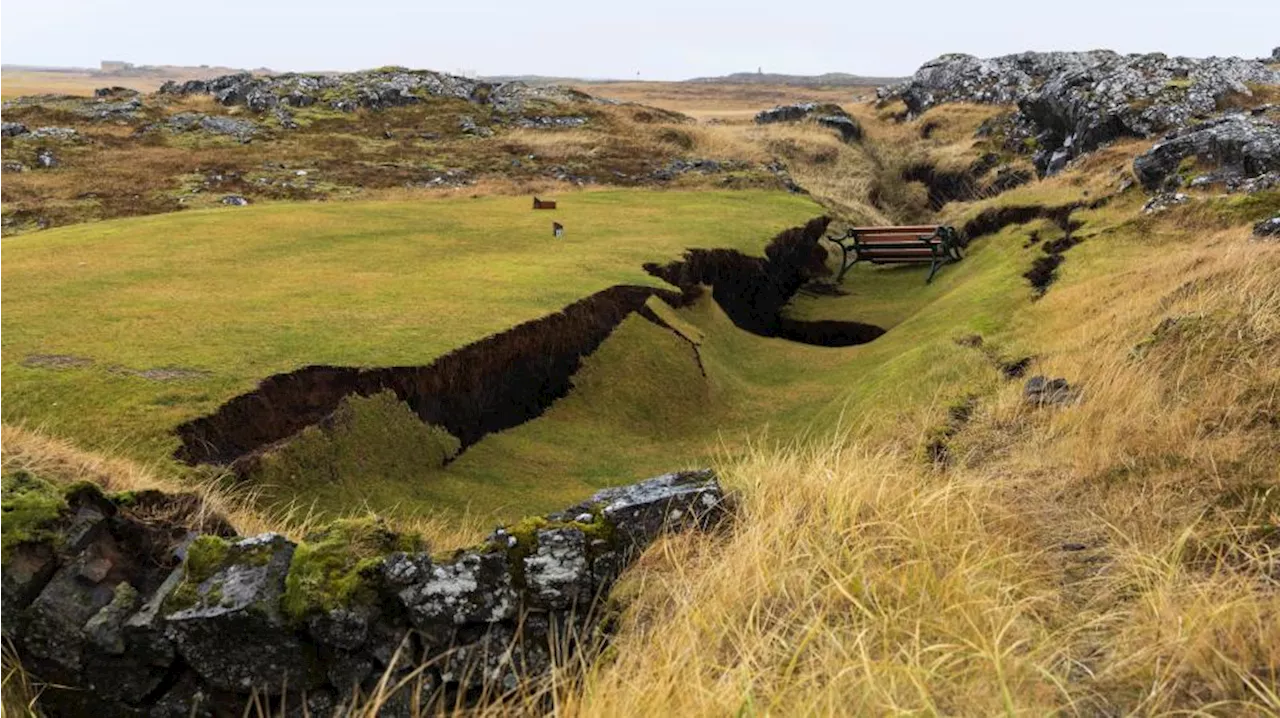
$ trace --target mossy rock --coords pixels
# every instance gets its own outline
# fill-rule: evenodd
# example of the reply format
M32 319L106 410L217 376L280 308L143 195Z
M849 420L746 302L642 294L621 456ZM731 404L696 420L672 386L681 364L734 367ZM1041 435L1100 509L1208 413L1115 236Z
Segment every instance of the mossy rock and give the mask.
M396 551L417 552L425 549L420 537L396 534L382 520L375 517L339 519L320 531L310 535L298 546L293 555L286 580L283 607L285 613L291 620L300 620L314 614L376 601L375 570L385 556Z
M57 542L61 536L51 527L68 507L66 495L55 486L24 470L17 470L0 475L0 512L3 518L2 523L0 552L6 562L12 550L20 544L47 541Z

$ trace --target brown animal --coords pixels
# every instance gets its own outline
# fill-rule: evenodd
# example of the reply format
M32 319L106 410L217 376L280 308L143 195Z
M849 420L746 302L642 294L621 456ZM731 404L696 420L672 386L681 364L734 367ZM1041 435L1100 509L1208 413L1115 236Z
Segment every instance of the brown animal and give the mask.
M535 196L533 199L533 210L552 210L556 209L556 201L545 201L541 200Z

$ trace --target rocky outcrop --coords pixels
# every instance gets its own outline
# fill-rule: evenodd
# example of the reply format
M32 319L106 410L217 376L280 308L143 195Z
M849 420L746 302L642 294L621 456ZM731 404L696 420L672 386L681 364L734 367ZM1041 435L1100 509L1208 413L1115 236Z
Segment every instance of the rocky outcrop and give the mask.
M1220 182L1236 187L1249 180L1280 171L1280 124L1268 117L1233 114L1222 118L1176 131L1134 160L1133 167L1135 176L1147 190L1174 189L1182 185L1184 180L1179 174L1186 160L1195 159L1197 166L1217 168L1210 174L1188 179L1197 186Z
M1253 227L1253 236L1259 238L1275 238L1280 237L1280 214L1257 223Z
M214 134L231 136L243 142L249 142L259 130L259 126L254 122L248 120L223 116L217 116L196 112L181 112L170 117L167 123L169 128L177 132L200 130Z
M223 76L209 80L193 80L183 83L165 82L159 93L171 95L208 94L225 106L243 106L255 112L263 113L281 106L298 108L322 104L335 110L378 109L419 103L429 98L453 98L489 107L501 113L519 113L529 106L541 102L585 101L591 99L588 95L563 87L530 87L520 82L492 83L432 71L389 68L360 72L322 75L292 73L260 77L244 73Z
M781 105L757 113L754 119L756 124L769 124L785 122L796 122L810 119L823 126L836 130L845 142L856 142L863 138L863 130L860 123L836 104L807 102L788 105Z
M1280 84L1280 73L1258 61L1235 58L1190 59L1159 54L1123 55L1108 51L1025 53L988 59L959 54L945 55L927 63L907 82L879 89L880 100L901 99L913 115L945 102L966 102L988 104L1016 104L1028 131L1036 133L1023 139L1036 148L1034 162L1042 174L1055 174L1071 159L1119 137L1148 137L1187 125L1195 119L1209 117L1218 111L1221 103L1233 95L1252 96L1251 86Z
M498 529L480 545L445 555L426 552L416 540L394 534L374 519L340 521L296 544L275 533L241 538L191 496L169 496L155 492L107 496L88 485L63 493L25 473L5 489L4 637L14 643L26 671L48 684L39 701L50 716L240 715L252 696L314 715L345 714L356 694L370 695L383 675L408 685L379 715L410 715L429 702L451 706L482 693L493 696L548 671L554 649L573 648L598 625L610 586L639 552L665 530L709 527L726 514L722 490L709 470L668 474L630 486L608 489L564 511Z

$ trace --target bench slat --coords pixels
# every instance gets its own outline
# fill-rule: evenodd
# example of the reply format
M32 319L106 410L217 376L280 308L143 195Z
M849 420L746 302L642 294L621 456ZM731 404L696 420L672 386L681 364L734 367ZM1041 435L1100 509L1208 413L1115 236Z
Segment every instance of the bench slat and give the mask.
M943 226L939 225L904 225L902 226L883 226L851 227L850 231L858 233L906 232L919 232L930 233L938 231Z
M917 240L895 241L859 242L855 245L861 249L876 249L883 248L892 249L896 248L925 249L942 245L942 241L930 241L926 242Z

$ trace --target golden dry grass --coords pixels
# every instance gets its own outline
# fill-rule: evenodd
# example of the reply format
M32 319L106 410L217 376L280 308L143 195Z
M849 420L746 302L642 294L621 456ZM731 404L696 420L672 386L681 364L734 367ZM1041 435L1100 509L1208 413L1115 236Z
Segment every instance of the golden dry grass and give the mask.
M778 85L754 85L678 82L606 82L602 83L582 83L575 86L579 90L605 98L648 105L682 113L698 119L748 120L759 111L776 105L810 101L846 105L863 96L874 96L874 87L809 87Z
M228 476L208 475L201 481L177 477L160 465L150 466L107 452L87 452L44 432L17 425L0 424L0 446L3 452L2 466L5 472L25 470L57 485L68 486L80 481L92 481L108 492L156 489L174 493L195 492L202 498L206 510L225 517L240 535L249 536L267 532L278 532L297 542L318 526L319 518L309 507L297 502L263 512L252 489L231 483ZM487 523L479 518L445 522L435 516L398 517L393 523L398 530L421 535L431 546L443 549L466 545L482 535ZM324 517L325 524L335 517ZM352 515L362 515L357 509Z
M1273 280L1280 268L1280 248L1246 243L1240 231L1228 231L1201 247L1180 246L1162 261L1057 287L1034 312L1047 372L1084 379L1084 400L1060 410L1028 409L1016 384L982 400L978 414L952 447L959 458L951 469L936 474L909 449L929 420L895 439L881 430L844 432L825 444L762 448L722 472L743 499L737 530L722 542L677 536L652 551L630 578L635 597L616 648L617 660L595 670L582 697L565 712L577 715L1171 714L1274 715L1280 710L1280 551L1274 530L1280 519L1280 450L1274 418L1280 403L1280 292ZM1167 316L1198 317L1197 333L1154 344L1143 359L1134 359L1133 347Z

